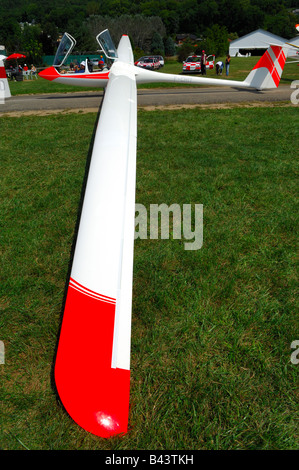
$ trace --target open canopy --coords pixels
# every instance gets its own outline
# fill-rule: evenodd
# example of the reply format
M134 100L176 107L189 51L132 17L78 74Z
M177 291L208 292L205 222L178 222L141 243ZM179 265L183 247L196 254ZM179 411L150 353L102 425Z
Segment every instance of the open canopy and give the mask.
M113 42L109 32L108 29L107 29L98 34L96 38L104 53L108 59L112 59L113 60L117 58L118 56L116 48Z
M53 66L59 67L60 66L64 63L76 44L76 40L69 34L65 32L61 40L55 56L54 59Z
M56 67L60 67L64 64L74 48L76 41L69 33L65 32L61 40L54 59L53 66ZM97 35L96 39L107 59L110 59L114 60L118 57L116 48L114 44L110 35L109 31L106 29Z

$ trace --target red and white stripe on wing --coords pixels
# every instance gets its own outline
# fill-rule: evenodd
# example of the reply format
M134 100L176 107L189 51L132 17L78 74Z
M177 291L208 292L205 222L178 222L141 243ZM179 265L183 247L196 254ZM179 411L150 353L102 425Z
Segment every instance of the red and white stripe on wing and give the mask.
M116 301L114 298L102 295L90 289L89 289L76 281L74 279L70 278L69 285L69 287L74 289L83 294L95 299L100 300L103 302L111 303L111 304L115 305Z

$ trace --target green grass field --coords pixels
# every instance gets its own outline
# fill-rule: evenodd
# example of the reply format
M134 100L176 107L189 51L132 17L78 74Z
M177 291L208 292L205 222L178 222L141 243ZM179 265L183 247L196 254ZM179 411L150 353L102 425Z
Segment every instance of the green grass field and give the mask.
M77 91L82 91L82 87L77 87L50 82L39 77L38 80L25 80L22 82L9 82L12 95L27 94L52 93L63 93ZM233 58L231 64L229 79L243 81L259 59L259 57L250 57L248 58ZM281 81L281 85L290 85L292 81L299 79L299 70L296 63L290 63L285 65ZM182 72L182 64L174 60L168 60L159 72L179 74ZM139 88L176 87L186 87L186 85L171 84L163 83L161 84L156 83L150 84L139 85ZM207 77L212 78L216 78L215 70L207 70ZM85 90L95 90L95 88L85 88ZM226 78L225 73L219 78ZM218 59L226 60L223 57ZM188 85L192 87L193 85Z
M5 364L0 365L1 384L0 395L0 447L5 450L28 449L160 450L211 449L298 449L297 430L298 406L297 383L299 366L291 363L291 343L298 338L296 253L298 221L298 110L294 107L267 107L263 108L215 110L138 111L138 152L136 201L149 208L150 204L204 204L204 243L199 251L184 251L184 240L135 240L133 304L131 387L129 429L128 435L106 440L91 435L76 425L64 410L56 395L53 377L53 364L86 163L97 114L59 115L0 119L1 139L1 236L0 339L5 345Z

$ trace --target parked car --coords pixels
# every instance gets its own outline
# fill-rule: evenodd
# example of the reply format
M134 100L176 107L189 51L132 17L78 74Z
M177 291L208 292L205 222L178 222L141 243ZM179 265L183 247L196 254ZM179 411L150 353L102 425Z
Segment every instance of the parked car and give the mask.
M191 56L190 56L184 61L183 66L183 73L200 73L201 69L201 56L195 55ZM215 55L208 55L207 58L206 69L213 69L215 65Z
M135 64L133 65L137 66L138 63L143 61L143 60L147 58L147 56L143 56L141 57L133 63Z
M159 60L160 64L160 67L163 67L165 63L164 60L164 58L162 56L158 55L159 56L153 56L155 57Z
M143 57L134 63L139 67L154 70L156 70L160 68L161 66L160 62L157 58L156 56L146 56L148 57Z

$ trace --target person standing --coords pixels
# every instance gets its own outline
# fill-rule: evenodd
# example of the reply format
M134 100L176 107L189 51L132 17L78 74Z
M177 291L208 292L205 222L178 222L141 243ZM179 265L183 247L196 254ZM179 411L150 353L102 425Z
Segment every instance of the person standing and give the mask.
M34 78L36 79L38 78L37 76L37 72L36 68L32 63L30 72L31 74L31 78L35 77Z
M226 71L226 76L230 75L229 74L229 71L231 58L229 54L227 54L225 63Z
M201 60L201 71L202 75L206 75L206 67L207 57L204 50L202 51Z
M24 64L23 70L23 74L28 81L29 73L29 69L27 65L28 64Z

